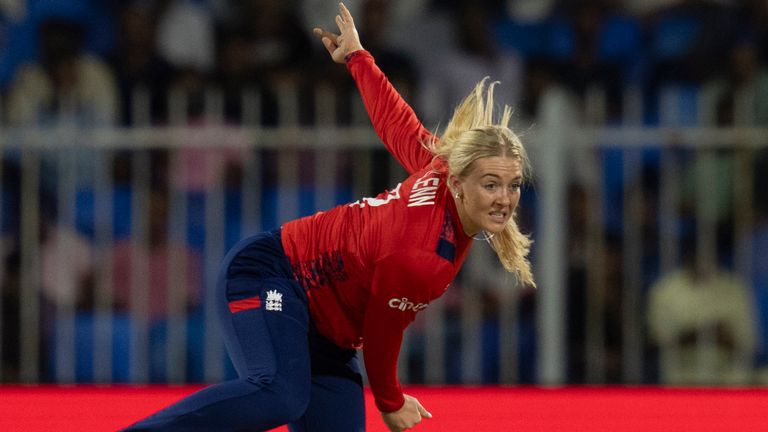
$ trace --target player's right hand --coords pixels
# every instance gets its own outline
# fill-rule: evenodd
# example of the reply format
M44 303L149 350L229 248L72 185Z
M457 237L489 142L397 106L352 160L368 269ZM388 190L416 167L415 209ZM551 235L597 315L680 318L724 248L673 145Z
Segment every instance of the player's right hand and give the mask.
M385 423L391 432L400 432L411 428L421 422L423 418L432 418L432 414L427 411L416 398L406 394L404 395L405 401L404 405L397 411L389 413L382 413L382 417Z
M352 52L363 49L351 14L343 3L339 3L339 13L336 17L335 20L340 32L338 35L334 33L318 27L313 29L313 33L321 40L331 56L334 62L343 64L347 55Z

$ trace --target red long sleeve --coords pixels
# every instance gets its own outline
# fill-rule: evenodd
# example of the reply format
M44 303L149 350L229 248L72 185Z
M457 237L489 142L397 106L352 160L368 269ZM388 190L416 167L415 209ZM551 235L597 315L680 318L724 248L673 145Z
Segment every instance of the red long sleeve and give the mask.
M363 328L364 344L363 354L370 385L378 408L385 413L398 410L404 403L403 393L397 375L397 364L404 332L408 325L415 319L416 313L426 309L432 300L442 295L453 276L452 272L444 266L435 266L434 253L416 250L408 250L403 253L394 253L377 262L372 282L372 291L366 310Z
M432 134L422 124L415 113L395 89L380 69L376 65L372 56L365 49L351 53L347 57L347 67L355 80L376 132L390 152L410 174L426 166L432 159L432 154L421 145L431 140Z

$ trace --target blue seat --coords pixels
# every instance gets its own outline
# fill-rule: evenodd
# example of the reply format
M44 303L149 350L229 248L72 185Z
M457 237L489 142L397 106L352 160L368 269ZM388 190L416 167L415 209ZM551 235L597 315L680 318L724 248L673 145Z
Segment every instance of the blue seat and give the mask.
M547 56L548 23L544 22L521 22L509 19L498 21L495 25L493 31L496 40L500 49L509 52L515 52L525 57L531 58Z
M606 18L601 28L598 40L598 54L601 59L610 61L615 60L624 63L633 62L638 56L642 55L641 36L640 25L634 17L622 15L614 15Z
M660 60L668 60L682 57L690 50L694 42L699 31L700 24L694 17L685 15L671 15L661 18L651 31L651 42L650 49L655 59Z

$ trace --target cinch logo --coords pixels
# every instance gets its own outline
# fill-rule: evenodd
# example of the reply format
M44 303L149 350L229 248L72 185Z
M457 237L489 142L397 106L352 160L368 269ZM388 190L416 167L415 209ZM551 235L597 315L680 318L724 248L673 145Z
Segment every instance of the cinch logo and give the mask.
M403 311L411 310L417 312L427 308L429 304L421 303L413 303L404 297L402 298L395 298L391 299L388 303L389 307Z

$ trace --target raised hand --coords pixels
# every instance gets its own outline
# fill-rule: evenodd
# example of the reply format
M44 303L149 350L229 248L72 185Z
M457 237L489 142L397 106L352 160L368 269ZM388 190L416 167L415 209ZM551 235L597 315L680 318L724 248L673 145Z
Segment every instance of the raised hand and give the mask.
M313 29L314 34L319 37L331 56L334 62L343 64L347 55L352 52L363 49L351 14L343 3L339 3L339 14L336 16L335 21L339 29L339 35L318 27Z

